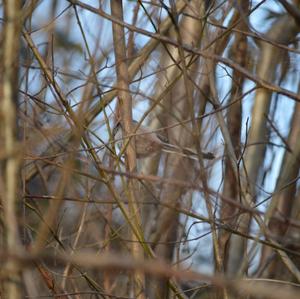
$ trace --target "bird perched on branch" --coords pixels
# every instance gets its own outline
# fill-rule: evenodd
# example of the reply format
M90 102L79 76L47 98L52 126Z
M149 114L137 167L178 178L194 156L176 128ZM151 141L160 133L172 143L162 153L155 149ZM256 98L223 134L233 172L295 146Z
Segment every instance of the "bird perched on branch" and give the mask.
M168 142L167 138L160 134L152 131L148 128L141 125L137 127L139 122L133 121L133 125L134 133L133 137L129 136L135 139L135 144L136 154L137 158L144 158L152 155L161 151L169 153L175 153L188 158L193 159L198 159L198 154L190 148L183 148L173 145ZM121 149L123 145L123 140L125 136L123 136L123 131L122 127L121 122L117 122L115 127L113 130L113 134L116 142ZM211 160L215 158L214 154L210 152L202 152L203 159Z

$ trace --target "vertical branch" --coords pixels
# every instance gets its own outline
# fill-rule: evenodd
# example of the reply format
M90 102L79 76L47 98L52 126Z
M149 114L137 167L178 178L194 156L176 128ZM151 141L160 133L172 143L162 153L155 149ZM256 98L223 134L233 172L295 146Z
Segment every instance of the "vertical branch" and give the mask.
M300 129L299 125L300 121L300 105L297 103L294 110L290 131L287 141L290 148L292 149L292 153L286 151L283 158L278 178L276 184L276 191L267 210L265 218L268 223L268 227L274 239L278 240L280 244L284 244L287 248L294 248L296 242L286 240L294 240L293 231L298 231L298 229L292 226L289 226L289 220L291 216L297 215L297 202L296 198L297 190L297 177L299 172L300 162L300 145L299 141L300 135ZM262 271L268 264L268 266L265 270L264 276L271 277L276 277L284 279L287 279L287 273L282 260L278 255L274 255L274 258L271 258L274 252L271 247L264 247L261 259L261 267Z
M181 46L183 43L180 30L177 27L177 38L179 46L178 49L180 59L182 63L181 63L183 75L183 80L186 92L186 95L192 122L193 136L196 146L197 153L199 156L199 163L201 168L204 169L203 157L202 156L201 151L198 140L202 141L201 140L200 128L196 122L192 96L193 92L192 86L191 84L192 78L190 78L188 73L186 64L186 60L184 56L184 52ZM221 257L219 252L219 248L217 238L217 231L215 226L212 221L211 227L213 243L214 253L215 253L216 269L221 272ZM206 203L207 210L209 215L210 219L213 219L214 215L213 214L213 208L210 203L209 196L207 190L208 190L207 177L205 171L200 173L201 180L204 188L204 196ZM195 0L194 6L197 7L197 3ZM225 294L223 298L228 298Z
M115 23L112 24L113 30L113 38L115 55L117 80L118 95L121 118L121 123L122 121L125 136L131 135L133 131L132 122L132 98L129 91L129 80L128 82L129 75L126 57L126 51L124 27ZM135 200L135 185L133 181L129 181L128 186L129 206L132 220L137 228L141 228L138 206ZM126 167L128 172L136 172L136 159L135 142L133 138L128 139L123 141L128 145L125 151ZM136 273L134 281L134 292L135 298L144 298L143 290L144 288L144 279L142 273ZM111 11L113 16L123 21L123 14L122 1L116 0L111 0ZM142 258L143 254L142 249L134 233L133 232L132 237L134 241L132 244L132 252L133 256L139 259Z
M256 195L256 184L259 183L259 175L262 164L263 166L266 150L266 145L269 140L269 130L266 121L266 115L268 115L271 104L272 91L262 88L257 90L253 104L251 126L249 131L248 144L256 146L247 146L243 157L244 165L244 169L243 176L248 179L242 182L242 188L245 192L245 203L248 204L255 201ZM276 72L278 67L278 63L283 57L283 50L279 49L268 43L263 43L260 58L258 62L257 72L257 76L264 80L276 81ZM247 263L247 259L245 259L246 253L247 240L237 235L233 235L230 241L230 247L228 253L228 273L236 274L238 268L242 274L243 269L248 267ZM294 38L297 31L297 27L294 21L289 18L289 16L284 15L276 20L266 35L269 39L287 46ZM238 220L239 224L239 230L246 234L249 232L249 227L251 219L250 215L245 214L240 216ZM285 34L281 35L284 27Z
M233 74L231 92L230 103L234 103L228 108L227 123L234 148L236 156L240 157L240 147L241 139L240 141L242 117L242 105L240 101L236 102L237 98L242 96L245 78L235 70L233 70ZM237 200L240 192L238 178L235 174L231 163L228 157L225 160L225 168L223 196ZM246 67L248 56L247 49L248 45L246 36L240 33L236 33L234 42L232 46L232 56L240 66ZM220 211L222 220L229 224L234 225L236 220L234 216L237 211L232 206L222 202ZM249 5L249 1L238 1L239 9L237 12L242 21L237 26L238 29L246 31L247 29L247 19L243 20L248 16ZM226 271L227 257L228 257L227 250L231 233L225 231L220 231L219 239L220 249L224 259L223 263Z
M124 28L117 24L113 23L113 33L114 47L116 63L117 83L119 104L120 104L121 119L123 126L125 135L127 136L133 132L132 127L132 99L129 90L129 84L128 80L129 76L127 63L126 60L126 49L124 32ZM128 145L125 152L128 170L132 171L136 170L136 157L134 139L132 138L128 141ZM122 1L114 0L116 1L111 0L111 7L112 15L121 19L123 19Z
M18 62L19 52L20 30L20 1L16 0L4 1L4 9L5 19L2 63L3 67L2 90L1 117L2 124L1 127L1 138L4 144L5 157L1 164L1 169L3 172L1 184L3 187L1 194L4 213L5 237L5 249L8 254L20 249L20 243L18 233L18 229L15 205L17 200L19 186L19 166L20 158L18 154L17 129L16 120L16 109L18 90ZM7 279L4 283L4 294L5 298L21 298L19 286L20 286L19 267L17 262L13 260L8 260L5 266L7 275Z

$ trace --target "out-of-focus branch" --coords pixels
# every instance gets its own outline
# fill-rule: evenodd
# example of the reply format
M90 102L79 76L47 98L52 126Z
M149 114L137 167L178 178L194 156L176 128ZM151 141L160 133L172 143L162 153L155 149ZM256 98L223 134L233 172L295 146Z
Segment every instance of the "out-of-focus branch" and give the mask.
M118 101L120 114L123 130L123 135L128 136L134 132L132 114L132 99L129 86L130 85L126 51L124 26L113 22L112 25L116 67ZM129 204L130 218L137 230L141 230L141 224L140 213L138 205L136 202L137 194L137 182L130 179L126 188L129 199ZM136 163L136 156L135 141L134 137L124 139L124 144L126 144L125 153L126 168L128 172L135 172L137 168ZM145 279L143 274L136 271L133 287L135 298L140 299L145 299ZM119 0L111 0L111 8L112 16L121 20L123 20L123 3ZM132 253L135 258L143 258L143 250L133 232L131 237L134 241L132 244Z
M19 0L4 1L4 36L2 49L3 53L2 60L3 69L1 87L1 107L0 113L1 117L0 124L0 138L3 143L5 154L4 160L1 161L0 194L3 207L3 215L5 231L5 243L4 247L6 252L21 251L21 243L19 238L18 229L16 205L20 189L20 176L19 172L20 160L20 146L17 139L17 122L16 118L17 114L18 84L19 62L19 54L21 26L20 20L21 12L20 6L21 4ZM4 271L2 273L6 275L4 279L3 292L3 297L10 299L14 299L21 298L20 281L19 266L18 261L12 259L5 262L3 266Z
M211 286L221 287L225 286L244 297L249 295L261 297L262 295L267 298L278 299L286 298L289 299L299 299L299 285L285 281L266 279L241 279L231 280L219 275L209 275L195 271L182 269L178 269L163 261L149 261L133 259L125 255L113 254L103 255L88 253L78 253L71 256L67 254L53 254L41 253L37 255L8 255L0 252L0 261L7 259L16 259L25 266L29 265L38 260L49 261L55 260L59 262L69 262L76 265L90 269L107 270L113 271L118 270L134 271L138 270L157 277L174 278L177 280L186 281L190 280L197 281L207 281Z
M300 11L296 6L289 3L288 1L284 0L278 0L286 10L294 19L297 24L300 25Z
M247 142L250 144L258 144L254 146L247 146L243 157L244 165L244 170L242 174L244 179L242 182L242 190L245 191L245 203L251 205L251 202L255 202L256 194L255 186L259 177L259 172L264 160L266 149L266 145L268 141L268 129L266 123L266 119L265 115L268 115L271 103L272 93L270 89L262 88L256 91L254 104L252 110L252 119ZM282 51L267 43L262 44L262 50L257 70L257 76L262 80L266 80L275 81L275 76L278 64L282 56ZM271 28L267 34L268 38L275 40L280 43L288 45L298 32L296 23L287 16L281 16ZM231 273L235 273L239 267L241 272L248 266L245 257L246 241L238 236L233 236L231 242L229 255L228 268ZM239 222L242 231L247 232L249 228L250 220L249 215L241 215ZM265 230L263 222L261 223L261 232ZM283 29L285 32L284 36L282 33Z
M227 121L228 130L230 135L233 148L236 157L240 156L241 131L242 111L242 105L241 101L235 101L242 96L243 92L245 77L233 69L233 74L231 92L231 96L229 102L233 104L228 108ZM228 155L225 159L225 171L224 180L223 195L234 200L238 200L240 193L239 189L240 185L239 178L235 172L236 171ZM238 32L235 32L235 39L231 49L232 57L238 64L244 67L246 66L248 57L247 52L248 45L246 36ZM237 26L237 30L247 31L247 18L249 10L249 1L241 0L237 2L238 8L237 13L241 21ZM224 201L221 201L221 219L224 219L225 223L230 224L234 226L237 214L237 210ZM228 253L227 251L230 238L230 233L225 231L220 231L219 238L220 249L223 257L224 269L226 273Z
M293 214L296 215L297 205L297 197L295 197L297 186L297 181L296 179L299 171L300 163L300 145L299 141L300 135L300 129L299 125L300 121L300 105L296 103L290 133L287 142L292 151L291 153L286 151L282 161L282 164L276 184L276 190L279 190L273 196L265 217L266 221L271 232L275 239L279 240L279 242L284 244L296 229L290 226L287 221ZM287 275L285 269L283 269L282 265L285 261L275 257L264 272L264 276L269 277L277 277L286 279ZM268 258L272 255L273 251L271 247L264 247L261 261L261 265L264 265ZM298 271L293 268L288 270L297 278ZM287 241L286 246L293 248L294 246L293 242ZM282 186L286 185L289 184L287 188L282 189ZM277 220L282 218L282 221Z

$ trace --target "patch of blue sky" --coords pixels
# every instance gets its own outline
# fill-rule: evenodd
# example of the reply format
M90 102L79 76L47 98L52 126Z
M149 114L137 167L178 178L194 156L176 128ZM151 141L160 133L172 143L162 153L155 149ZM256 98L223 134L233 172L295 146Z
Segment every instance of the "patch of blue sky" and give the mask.
M250 22L250 23L255 30L261 33L266 31L270 28L272 20L273 19L267 19L267 17L270 13L270 11L276 14L280 14L284 12L283 8L279 2L275 0L265 0L259 7L259 8L252 12L249 18ZM261 0L257 1L253 1L252 4L252 8L256 6L262 2Z

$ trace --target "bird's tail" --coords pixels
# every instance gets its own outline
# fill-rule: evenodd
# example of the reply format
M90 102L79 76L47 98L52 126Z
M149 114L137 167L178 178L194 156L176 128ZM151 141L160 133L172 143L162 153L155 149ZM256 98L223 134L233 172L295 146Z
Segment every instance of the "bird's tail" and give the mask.
M189 148L181 148L177 146L167 143L163 142L163 146L162 150L165 152L173 154L178 154L184 157L195 160L198 160L199 155L198 154L198 153L193 150ZM204 159L211 160L215 159L215 155L213 153L209 152L202 152L202 158Z

